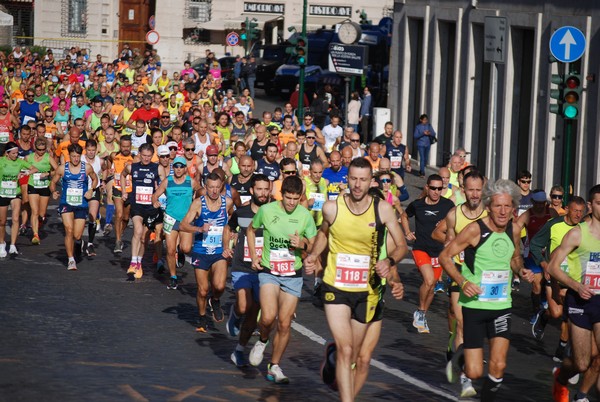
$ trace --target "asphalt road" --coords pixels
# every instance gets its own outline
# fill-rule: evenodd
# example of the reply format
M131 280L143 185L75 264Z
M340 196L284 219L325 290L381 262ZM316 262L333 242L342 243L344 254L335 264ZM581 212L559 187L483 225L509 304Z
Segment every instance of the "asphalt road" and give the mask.
M0 401L160 401L164 400L255 401L335 401L338 395L322 384L318 373L325 341L330 339L323 312L312 305L309 291L312 287L308 278L297 312L290 344L280 366L290 379L290 385L276 385L265 380L269 349L260 368L238 369L229 360L237 341L227 335L224 323L218 323L206 334L196 333L194 325L197 318L194 277L189 263L178 272L183 283L178 290L166 290L168 275L158 276L149 251L144 259L144 277L134 282L127 281L125 272L129 263L131 242L127 241L122 258L113 256L114 237L96 236L98 257L80 263L76 272L67 271L62 228L53 206L39 246L31 246L27 237L19 237L18 245L21 255L15 260L0 260ZM404 301L387 300L381 340L374 354L370 376L358 400L423 401L456 400L460 386L448 384L444 372L448 332L446 321L447 296L436 295L428 317L431 334L418 334L412 326L412 314L418 302L419 274L408 257L400 263L400 272L406 287ZM498 401L551 401L551 359L558 340L557 322L549 326L542 343L531 336L529 286L524 284L514 298L513 333L505 379ZM408 175L409 191L414 198L420 191L424 181ZM228 313L233 294L229 288L223 297L224 309ZM131 229L127 229L125 239L131 239ZM481 380L474 384L479 390Z

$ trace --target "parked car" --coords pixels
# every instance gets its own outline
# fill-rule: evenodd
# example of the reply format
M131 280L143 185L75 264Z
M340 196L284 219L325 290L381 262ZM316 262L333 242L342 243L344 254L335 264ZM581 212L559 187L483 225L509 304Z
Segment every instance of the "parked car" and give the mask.
M282 65L285 64L289 56L286 52L287 43L282 44L264 45L253 51L259 55L262 53L261 57L257 58L257 69L255 87L258 88L264 89L267 95L271 95L275 94L273 83L277 69Z
M327 84L338 87L343 86L343 79L335 73L317 66L305 66L305 92L310 100L317 90ZM276 72L273 84L273 89L275 93L279 93L282 99L288 99L299 82L299 77L300 69L298 65L285 64L279 67Z

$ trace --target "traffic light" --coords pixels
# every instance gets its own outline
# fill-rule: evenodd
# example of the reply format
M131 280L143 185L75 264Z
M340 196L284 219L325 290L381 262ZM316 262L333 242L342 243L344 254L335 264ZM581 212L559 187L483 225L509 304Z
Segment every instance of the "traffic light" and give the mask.
M371 25L372 23L372 21L368 19L367 13L362 9L359 15L360 19L360 24L363 25Z
M301 35L297 38L296 46L296 50L295 52L297 61L300 66L304 66L307 65L308 53L308 41L306 37Z
M247 41L248 39L247 31L246 31L248 24L249 20L247 17L244 23L243 21L241 24L241 28L240 39L243 41Z
M249 40L253 40L258 39L259 35L258 25L257 20L254 18L250 20L247 23L248 34Z
M580 113L580 102L582 87L581 75L576 73L570 73L565 76L564 85L562 114L565 119L577 119Z
M557 104L550 104L550 112L558 115L562 115L562 107L564 87L563 76L559 74L552 74L551 79L551 83L558 86L555 88L551 88L550 93L550 97L557 100Z

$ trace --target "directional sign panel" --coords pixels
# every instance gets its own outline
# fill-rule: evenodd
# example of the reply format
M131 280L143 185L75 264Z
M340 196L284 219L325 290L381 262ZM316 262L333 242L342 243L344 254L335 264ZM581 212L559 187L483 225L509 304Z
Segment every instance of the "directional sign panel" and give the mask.
M365 64L368 59L368 47L361 45L350 45L335 43L331 43L329 47L329 70L346 75L355 75L359 76L363 75L366 66Z
M506 17L485 17L484 22L484 61L493 63L504 64L506 60L507 26L507 21Z
M560 62L568 63L576 61L584 54L586 45L586 39L583 33L577 28L570 26L564 26L555 31L550 40L550 50L553 56Z

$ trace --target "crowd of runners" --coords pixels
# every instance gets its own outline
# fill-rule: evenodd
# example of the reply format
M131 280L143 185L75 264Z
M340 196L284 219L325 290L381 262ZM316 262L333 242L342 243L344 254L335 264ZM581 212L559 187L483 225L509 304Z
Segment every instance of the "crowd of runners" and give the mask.
M447 380L461 382L460 395L493 402L502 384L510 341L512 293L520 290L520 280L531 282L531 336L542 341L547 323L557 319L562 330L553 360L562 365L554 371L553 400L588 402L600 372L600 184L590 189L585 199L554 185L547 194L544 189L532 189L532 173L522 170L514 181L489 179L468 162L466 150L458 148L447 166L428 176L422 193L405 208L401 204L410 198L403 178L411 169L411 156L400 131L389 121L383 133L366 143L354 124L343 126L334 112L317 125L309 112L299 118L291 102L259 114L246 88L222 88L218 64L210 54L205 79L186 64L183 70L168 74L155 51L142 56L125 48L119 59L109 63L73 48L64 60L20 50L1 56L0 115L0 258L18 258L17 239L23 235L34 245L40 245L51 197L56 200L64 231L68 270L76 271L85 257L96 257L95 234L114 239L114 255L131 254L127 275L132 280L142 278L145 268L169 276L168 289L176 289L182 284L177 272L190 262L197 286L198 332L207 332L212 322L226 321L220 302L230 276L236 296L225 324L227 332L240 340L230 358L237 367L261 365L268 346L272 344L266 378L277 383L290 382L281 367L305 276L314 278L314 304L323 309L334 341L327 345L321 371L323 382L338 390L342 401L353 401L367 380L370 360L381 331L386 288L394 299L404 298L398 263L410 252L422 279L412 325L421 333L430 333L426 315L436 293L448 294ZM484 360L488 360L487 375L479 393L471 381L484 376ZM130 240L123 237L130 221L134 230ZM484 339L489 339L489 357L484 359ZM571 400L568 383L579 384ZM9 210L12 224L10 234L5 234ZM153 260L144 260L150 247ZM248 350L253 334L259 337Z

